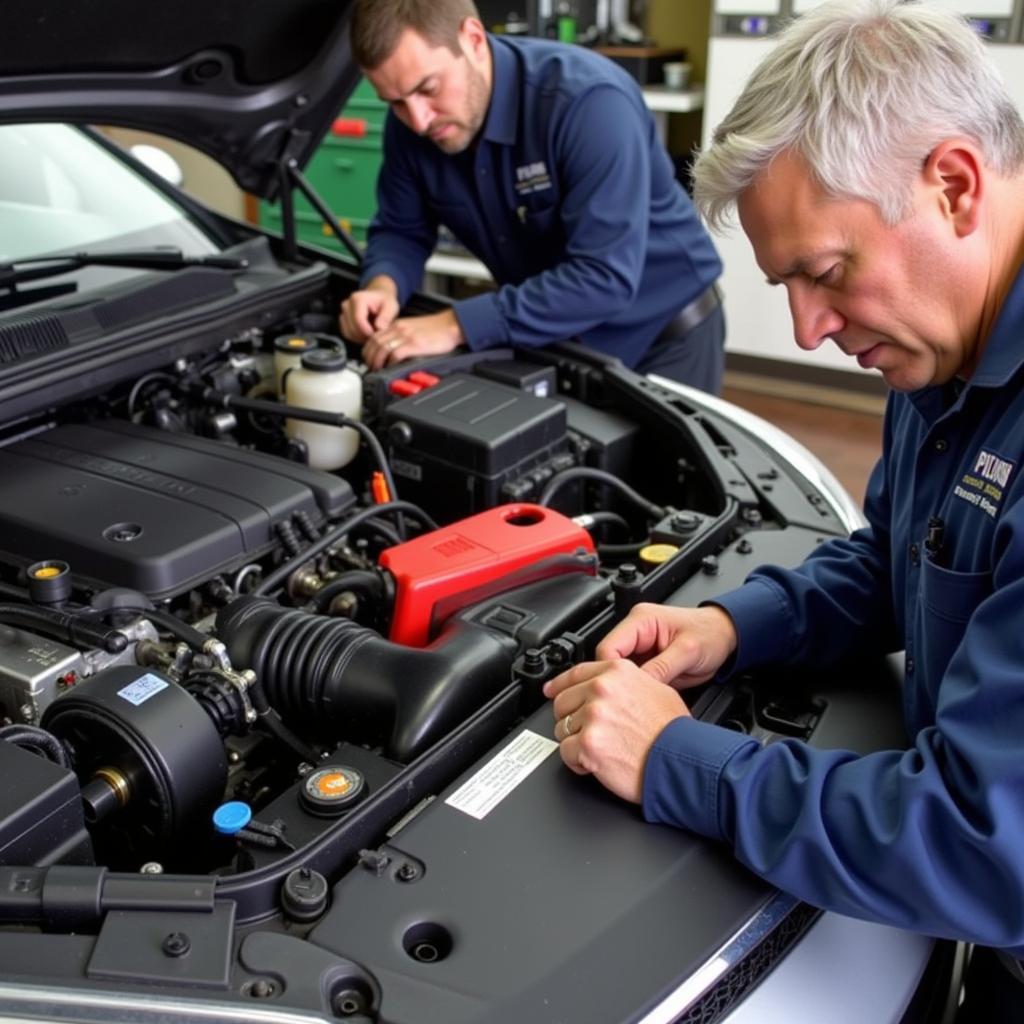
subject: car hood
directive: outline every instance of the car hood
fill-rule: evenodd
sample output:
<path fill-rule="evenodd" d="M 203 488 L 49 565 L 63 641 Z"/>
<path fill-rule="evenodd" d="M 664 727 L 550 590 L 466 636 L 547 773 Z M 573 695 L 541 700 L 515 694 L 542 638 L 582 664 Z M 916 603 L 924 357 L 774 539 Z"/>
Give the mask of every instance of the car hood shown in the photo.
<path fill-rule="evenodd" d="M 60 121 L 133 127 L 173 137 L 204 152 L 227 168 L 241 188 L 267 199 L 277 193 L 277 169 L 285 158 L 306 163 L 360 75 L 351 58 L 348 35 L 350 0 L 218 0 L 214 3 L 140 4 L 127 0 L 107 0 L 98 6 L 57 0 L 17 0 L 4 6 L 4 31 L 0 35 L 0 121 Z"/>

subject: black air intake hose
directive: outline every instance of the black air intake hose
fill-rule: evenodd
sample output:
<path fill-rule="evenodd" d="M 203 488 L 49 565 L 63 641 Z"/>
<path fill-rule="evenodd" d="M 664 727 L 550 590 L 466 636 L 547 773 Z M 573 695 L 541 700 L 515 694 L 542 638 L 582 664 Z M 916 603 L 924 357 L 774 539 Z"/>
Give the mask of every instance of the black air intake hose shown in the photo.
<path fill-rule="evenodd" d="M 128 647 L 128 638 L 123 634 L 91 619 L 84 613 L 62 611 L 44 606 L 14 603 L 0 603 L 0 621 L 38 631 L 48 635 L 54 635 L 73 644 L 101 647 L 107 653 L 120 653 Z"/>
<path fill-rule="evenodd" d="M 271 601 L 246 595 L 218 612 L 216 634 L 226 646 L 234 667 L 253 669 L 261 682 L 269 703 L 287 720 L 338 723 L 345 738 L 358 743 L 382 744 L 385 755 L 402 762 L 409 761 L 461 723 L 466 717 L 510 682 L 510 669 L 517 652 L 517 643 L 507 636 L 455 619 L 429 647 L 422 649 L 393 644 L 374 631 L 351 622 L 282 607 Z"/>

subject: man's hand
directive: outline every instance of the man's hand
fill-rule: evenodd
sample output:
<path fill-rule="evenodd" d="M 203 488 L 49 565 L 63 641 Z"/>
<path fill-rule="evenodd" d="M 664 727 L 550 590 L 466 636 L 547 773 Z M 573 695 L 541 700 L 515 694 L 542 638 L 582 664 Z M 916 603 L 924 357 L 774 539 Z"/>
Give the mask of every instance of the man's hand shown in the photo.
<path fill-rule="evenodd" d="M 630 659 L 656 680 L 683 689 L 705 682 L 715 674 L 737 646 L 737 634 L 731 618 L 720 607 L 680 608 L 651 604 L 638 604 L 597 646 L 596 655 L 599 660 Z"/>
<path fill-rule="evenodd" d="M 597 661 L 578 665 L 544 684 L 544 695 L 554 700 L 555 732 L 563 762 L 578 774 L 592 774 L 613 793 L 633 802 L 640 803 L 645 762 L 655 739 L 670 721 L 690 714 L 678 690 L 709 680 L 735 649 L 738 637 L 731 619 L 720 607 L 680 608 L 640 603 L 596 648 Z"/>
<path fill-rule="evenodd" d="M 339 325 L 342 336 L 352 342 L 359 344 L 365 343 L 376 333 L 391 326 L 399 312 L 396 285 L 388 278 L 381 276 L 370 281 L 365 289 L 354 292 L 344 300 L 340 308 Z"/>
<path fill-rule="evenodd" d="M 387 328 L 380 329 L 365 342 L 362 353 L 364 362 L 372 370 L 412 358 L 447 353 L 466 341 L 453 310 L 445 310 L 436 314 L 395 319 Z"/>
<path fill-rule="evenodd" d="M 545 684 L 543 693 L 554 700 L 555 736 L 560 742 L 560 755 L 567 766 L 578 774 L 592 774 L 611 792 L 634 803 L 640 803 L 645 762 L 653 742 L 668 723 L 677 718 L 689 715 L 689 710 L 676 690 L 657 681 L 629 660 L 588 662 L 575 666 Z"/>

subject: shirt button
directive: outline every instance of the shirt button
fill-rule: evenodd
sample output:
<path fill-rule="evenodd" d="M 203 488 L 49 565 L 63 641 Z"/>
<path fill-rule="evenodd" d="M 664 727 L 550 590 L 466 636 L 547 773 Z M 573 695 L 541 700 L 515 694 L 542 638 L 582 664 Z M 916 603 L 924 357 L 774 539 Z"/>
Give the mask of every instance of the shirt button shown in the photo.
<path fill-rule="evenodd" d="M 913 658 L 907 658 L 905 662 L 905 671 L 906 675 L 910 675 L 914 673 L 915 663 Z"/>
<path fill-rule="evenodd" d="M 947 441 L 943 438 L 935 439 L 934 446 L 935 452 L 943 453 L 947 451 L 949 446 Z"/>
<path fill-rule="evenodd" d="M 912 565 L 917 566 L 920 564 L 920 555 L 918 546 L 916 543 L 910 545 L 909 554 L 910 561 Z"/>

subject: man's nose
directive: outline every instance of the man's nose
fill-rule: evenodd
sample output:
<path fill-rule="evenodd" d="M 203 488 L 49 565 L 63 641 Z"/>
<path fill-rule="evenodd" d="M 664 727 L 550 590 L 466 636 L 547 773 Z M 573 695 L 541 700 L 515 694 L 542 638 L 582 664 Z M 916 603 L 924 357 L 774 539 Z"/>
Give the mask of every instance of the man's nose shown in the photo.
<path fill-rule="evenodd" d="M 793 325 L 795 341 L 799 347 L 807 351 L 814 351 L 828 338 L 840 332 L 845 326 L 845 320 L 832 304 L 823 298 L 808 292 L 799 285 L 795 285 L 789 288 L 789 301 Z"/>
<path fill-rule="evenodd" d="M 410 127 L 418 134 L 422 135 L 427 132 L 434 118 L 433 111 L 428 100 L 424 97 L 413 95 L 406 98 L 406 105 L 409 117 Z"/>

